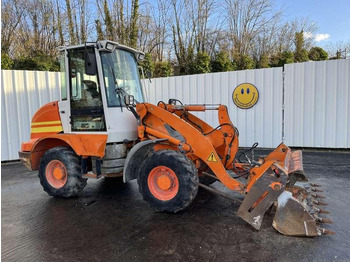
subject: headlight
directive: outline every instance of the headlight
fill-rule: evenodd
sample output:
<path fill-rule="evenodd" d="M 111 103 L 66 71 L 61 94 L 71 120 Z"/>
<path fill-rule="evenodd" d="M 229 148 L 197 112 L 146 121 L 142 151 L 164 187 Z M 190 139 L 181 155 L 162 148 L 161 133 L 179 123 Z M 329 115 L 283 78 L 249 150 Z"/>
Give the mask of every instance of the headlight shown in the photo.
<path fill-rule="evenodd" d="M 113 51 L 115 47 L 114 44 L 107 42 L 105 48 L 107 50 L 111 52 Z"/>
<path fill-rule="evenodd" d="M 138 60 L 144 60 L 145 56 L 143 53 L 139 53 L 138 58 Z"/>

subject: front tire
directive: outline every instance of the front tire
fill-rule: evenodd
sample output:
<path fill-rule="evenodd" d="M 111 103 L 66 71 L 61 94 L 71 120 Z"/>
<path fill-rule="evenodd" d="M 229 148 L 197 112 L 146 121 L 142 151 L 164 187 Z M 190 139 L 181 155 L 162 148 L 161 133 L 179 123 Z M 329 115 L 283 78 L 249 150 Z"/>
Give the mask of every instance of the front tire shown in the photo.
<path fill-rule="evenodd" d="M 74 152 L 74 151 L 66 147 L 56 147 L 46 151 L 42 157 L 40 163 L 39 172 L 38 177 L 39 175 L 40 182 L 43 188 L 50 196 L 67 198 L 75 196 L 85 188 L 87 179 L 82 178 L 81 169 L 79 158 Z"/>
<path fill-rule="evenodd" d="M 142 195 L 144 200 L 153 208 L 158 211 L 172 212 L 175 213 L 187 207 L 193 200 L 197 194 L 199 181 L 197 171 L 192 161 L 188 159 L 185 155 L 179 152 L 171 150 L 165 150 L 161 151 L 157 151 L 145 159 L 140 169 L 138 180 L 139 190 Z"/>

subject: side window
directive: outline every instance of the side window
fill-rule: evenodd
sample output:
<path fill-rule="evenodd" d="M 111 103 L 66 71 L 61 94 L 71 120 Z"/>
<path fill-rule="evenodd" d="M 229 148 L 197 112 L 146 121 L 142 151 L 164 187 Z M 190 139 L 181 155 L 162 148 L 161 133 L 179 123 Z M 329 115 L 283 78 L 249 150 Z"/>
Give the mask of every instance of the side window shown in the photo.
<path fill-rule="evenodd" d="M 63 52 L 60 52 L 60 73 L 61 91 L 61 100 L 67 100 L 67 93 L 66 78 L 66 74 L 65 57 L 65 51 L 61 51 Z"/>
<path fill-rule="evenodd" d="M 103 70 L 107 100 L 108 107 L 120 107 L 120 101 L 123 105 L 123 103 L 115 91 L 116 88 L 121 88 L 129 94 L 134 96 L 137 101 L 141 102 L 143 101 L 142 88 L 141 83 L 139 78 L 139 74 L 136 60 L 134 56 L 131 52 L 120 49 L 115 49 L 114 52 L 101 52 L 101 61 Z"/>
<path fill-rule="evenodd" d="M 86 74 L 85 69 L 85 62 L 86 52 L 92 53 L 95 51 L 91 48 L 83 48 L 79 49 L 75 49 L 69 50 L 69 66 L 70 88 L 71 119 L 72 131 L 106 131 L 101 93 L 97 73 L 94 75 Z"/>

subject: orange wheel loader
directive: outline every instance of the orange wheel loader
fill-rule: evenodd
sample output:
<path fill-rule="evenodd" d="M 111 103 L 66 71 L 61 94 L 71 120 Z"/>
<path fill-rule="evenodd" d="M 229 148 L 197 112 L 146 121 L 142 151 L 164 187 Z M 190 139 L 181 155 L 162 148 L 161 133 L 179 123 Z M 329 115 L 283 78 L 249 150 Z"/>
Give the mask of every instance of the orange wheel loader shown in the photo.
<path fill-rule="evenodd" d="M 327 212 L 319 208 L 323 204 L 318 186 L 308 182 L 303 170 L 301 151 L 293 151 L 282 143 L 266 157 L 257 161 L 249 159 L 243 151 L 246 161 L 241 161 L 237 154 L 239 149 L 237 128 L 231 123 L 226 105 L 201 105 L 195 104 L 185 105 L 176 99 L 171 99 L 167 102 L 159 101 L 157 105 L 145 102 L 139 75 L 138 60 L 143 60 L 143 53 L 115 42 L 104 40 L 81 45 L 60 47 L 61 83 L 61 99 L 42 106 L 34 115 L 31 122 L 31 141 L 22 143 L 19 155 L 22 162 L 31 170 L 38 170 L 40 182 L 46 192 L 51 196 L 68 198 L 77 195 L 86 185 L 88 178 L 113 177 L 123 177 L 124 182 L 137 179 L 140 191 L 145 201 L 157 211 L 177 212 L 186 208 L 197 196 L 198 186 L 219 194 L 224 194 L 209 185 L 217 180 L 231 190 L 240 193 L 243 197 L 238 212 L 239 216 L 258 230 L 261 225 L 265 212 L 272 206 L 277 207 L 272 226 L 282 234 L 298 236 L 319 236 L 323 234 L 333 234 L 329 230 L 321 228 L 319 224 L 331 221 L 318 215 Z M 213 128 L 192 113 L 207 110 L 216 110 L 218 114 L 219 126 Z"/>

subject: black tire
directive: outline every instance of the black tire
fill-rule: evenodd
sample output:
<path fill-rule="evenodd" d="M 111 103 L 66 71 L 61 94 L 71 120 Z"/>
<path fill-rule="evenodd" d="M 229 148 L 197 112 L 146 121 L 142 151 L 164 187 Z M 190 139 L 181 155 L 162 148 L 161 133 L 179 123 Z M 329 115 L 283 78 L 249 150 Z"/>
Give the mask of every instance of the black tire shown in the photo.
<path fill-rule="evenodd" d="M 139 186 L 139 190 L 142 195 L 144 200 L 154 209 L 161 212 L 171 212 L 175 213 L 189 206 L 197 194 L 199 181 L 197 171 L 192 161 L 187 158 L 186 156 L 179 152 L 171 150 L 164 150 L 162 151 L 158 151 L 147 157 L 144 161 L 140 169 L 137 181 Z M 169 200 L 161 200 L 154 196 L 151 192 L 148 185 L 148 178 L 152 170 L 159 166 L 164 166 L 172 170 L 175 174 L 178 180 L 178 190 L 175 196 Z"/>
<path fill-rule="evenodd" d="M 55 147 L 45 152 L 40 161 L 39 173 L 38 174 L 41 184 L 43 188 L 50 196 L 67 198 L 75 196 L 81 191 L 83 190 L 87 183 L 87 179 L 82 178 L 81 169 L 79 158 L 74 151 L 69 148 L 65 147 Z M 64 165 L 67 174 L 67 178 L 65 184 L 58 188 L 51 185 L 47 178 L 46 173 L 46 169 L 48 164 L 54 160 L 59 161 Z"/>

